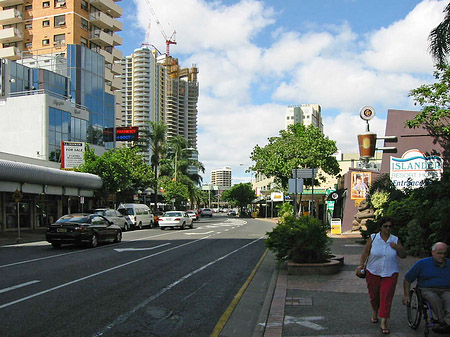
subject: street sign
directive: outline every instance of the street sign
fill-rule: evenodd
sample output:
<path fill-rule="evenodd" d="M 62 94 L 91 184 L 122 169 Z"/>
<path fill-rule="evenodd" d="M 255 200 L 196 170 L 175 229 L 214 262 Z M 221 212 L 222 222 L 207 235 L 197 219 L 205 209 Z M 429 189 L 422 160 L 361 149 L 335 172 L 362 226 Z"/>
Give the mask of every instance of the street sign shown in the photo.
<path fill-rule="evenodd" d="M 341 233 L 342 227 L 341 229 L 342 223 L 340 218 L 333 218 L 331 221 L 331 234 L 336 234 L 340 235 Z"/>
<path fill-rule="evenodd" d="M 292 174 L 294 178 L 312 178 L 313 176 L 315 177 L 318 171 L 318 168 L 310 168 L 306 169 L 294 169 L 292 170 Z"/>
<path fill-rule="evenodd" d="M 289 179 L 288 181 L 289 185 L 289 193 L 302 193 L 303 191 L 303 179 Z M 297 180 L 297 184 L 296 185 L 296 180 Z"/>
<path fill-rule="evenodd" d="M 16 203 L 18 203 L 22 200 L 23 196 L 23 194 L 18 190 L 17 190 L 13 193 L 12 198 Z"/>

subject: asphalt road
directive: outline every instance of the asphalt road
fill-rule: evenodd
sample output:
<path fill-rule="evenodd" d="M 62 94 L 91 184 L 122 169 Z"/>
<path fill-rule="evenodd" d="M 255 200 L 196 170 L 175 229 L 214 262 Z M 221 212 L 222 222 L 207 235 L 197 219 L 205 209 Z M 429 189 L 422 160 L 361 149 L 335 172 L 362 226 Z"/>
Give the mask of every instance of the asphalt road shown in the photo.
<path fill-rule="evenodd" d="M 215 216 L 210 219 L 202 219 L 194 224 L 194 229 L 162 231 L 158 228 L 124 233 L 122 242 L 118 244 L 106 244 L 93 249 L 70 246 L 55 249 L 45 242 L 39 242 L 0 249 L 0 336 L 35 336 L 72 336 L 146 336 L 209 336 L 217 322 L 248 277 L 265 250 L 263 239 L 266 232 L 271 230 L 273 224 L 263 221 Z"/>

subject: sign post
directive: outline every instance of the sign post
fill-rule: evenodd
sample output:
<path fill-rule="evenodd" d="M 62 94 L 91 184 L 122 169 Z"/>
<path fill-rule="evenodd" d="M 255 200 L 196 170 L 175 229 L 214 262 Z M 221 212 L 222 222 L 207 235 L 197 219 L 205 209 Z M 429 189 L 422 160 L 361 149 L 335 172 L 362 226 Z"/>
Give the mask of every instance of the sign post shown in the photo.
<path fill-rule="evenodd" d="M 311 178 L 312 180 L 312 186 L 311 205 L 311 213 L 313 217 L 314 215 L 314 179 L 317 173 L 318 169 L 319 168 L 309 168 L 305 169 L 293 169 L 292 172 L 294 179 L 301 178 Z M 294 204 L 296 207 L 296 198 L 297 196 L 295 194 L 295 204 Z M 296 208 L 295 206 L 294 210 L 294 212 Z"/>

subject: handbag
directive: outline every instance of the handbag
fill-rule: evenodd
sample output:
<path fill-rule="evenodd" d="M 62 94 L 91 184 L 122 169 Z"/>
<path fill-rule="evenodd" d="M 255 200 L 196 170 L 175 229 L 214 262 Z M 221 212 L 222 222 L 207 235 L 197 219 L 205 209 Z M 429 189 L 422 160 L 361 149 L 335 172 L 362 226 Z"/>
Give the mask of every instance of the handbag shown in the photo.
<path fill-rule="evenodd" d="M 369 250 L 369 253 L 363 265 L 363 267 L 358 273 L 358 270 L 357 269 L 355 273 L 358 278 L 365 279 L 366 277 L 366 269 L 367 263 L 369 258 L 372 245 L 373 244 L 371 242 L 371 246 Z M 373 242 L 374 237 L 373 239 L 372 237 L 372 242 Z"/>

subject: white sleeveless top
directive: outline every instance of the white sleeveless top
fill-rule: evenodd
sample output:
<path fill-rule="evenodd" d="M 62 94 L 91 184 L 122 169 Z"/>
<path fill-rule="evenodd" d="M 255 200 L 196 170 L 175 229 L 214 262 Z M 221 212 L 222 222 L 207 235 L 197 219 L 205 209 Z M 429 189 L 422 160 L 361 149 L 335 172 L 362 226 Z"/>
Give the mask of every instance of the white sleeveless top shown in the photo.
<path fill-rule="evenodd" d="M 399 238 L 391 234 L 386 242 L 382 239 L 380 233 L 371 235 L 372 241 L 372 245 L 369 257 L 366 268 L 373 274 L 383 277 L 387 277 L 391 276 L 395 273 L 398 273 L 399 271 L 398 259 L 396 250 L 390 247 L 391 242 L 397 243 Z"/>

